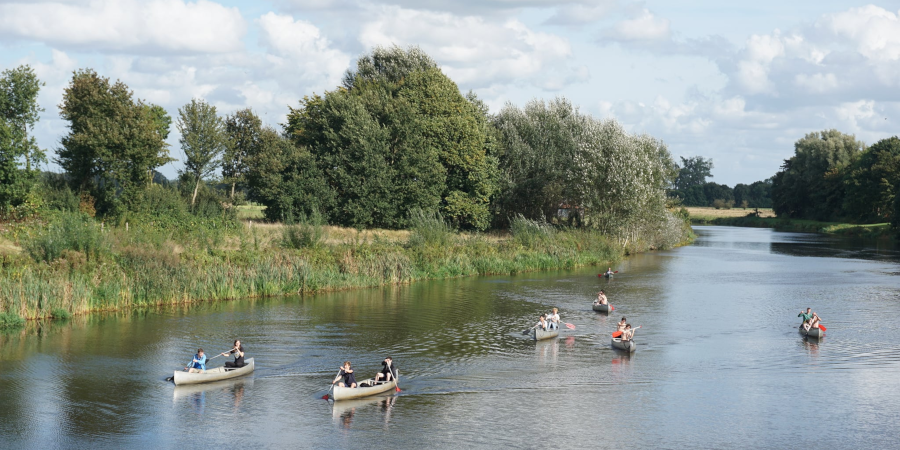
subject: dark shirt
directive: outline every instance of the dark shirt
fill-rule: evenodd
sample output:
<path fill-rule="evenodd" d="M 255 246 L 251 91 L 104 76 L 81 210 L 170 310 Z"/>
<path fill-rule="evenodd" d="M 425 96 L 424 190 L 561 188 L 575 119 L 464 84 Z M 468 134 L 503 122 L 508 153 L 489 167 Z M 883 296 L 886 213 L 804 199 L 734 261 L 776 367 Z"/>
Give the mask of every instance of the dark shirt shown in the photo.
<path fill-rule="evenodd" d="M 383 370 L 380 372 L 386 376 L 390 372 L 394 380 L 395 378 L 396 380 L 398 371 L 397 365 L 392 363 L 391 367 L 390 365 L 390 369 L 385 365 L 383 365 Z"/>
<path fill-rule="evenodd" d="M 344 370 L 341 370 L 340 374 L 343 378 L 343 382 L 345 386 L 349 387 L 353 384 L 356 383 L 355 377 L 353 372 L 344 372 Z"/>

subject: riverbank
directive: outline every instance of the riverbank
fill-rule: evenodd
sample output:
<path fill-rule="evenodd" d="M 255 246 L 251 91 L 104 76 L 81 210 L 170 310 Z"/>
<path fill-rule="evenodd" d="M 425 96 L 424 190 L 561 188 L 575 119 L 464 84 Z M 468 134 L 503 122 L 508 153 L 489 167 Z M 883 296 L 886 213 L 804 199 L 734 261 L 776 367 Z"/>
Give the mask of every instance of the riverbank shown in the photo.
<path fill-rule="evenodd" d="M 83 225 L 84 229 L 70 234 L 93 234 L 84 248 L 61 250 L 60 256 L 41 262 L 34 262 L 40 224 L 20 224 L 4 230 L 5 249 L 0 255 L 0 326 L 20 326 L 24 319 L 64 319 L 76 315 L 133 308 L 293 294 L 305 294 L 479 275 L 502 275 L 597 265 L 608 266 L 630 253 L 653 249 L 652 244 L 632 243 L 626 248 L 591 230 L 557 230 L 546 226 L 511 234 L 485 233 L 462 234 L 421 231 L 358 230 L 333 227 L 312 227 L 241 223 L 235 229 L 211 230 L 201 227 L 174 233 L 143 227 L 106 227 L 101 233 L 94 224 Z M 305 234 L 316 235 L 304 244 Z M 293 245 L 285 240 L 296 239 Z"/>
<path fill-rule="evenodd" d="M 772 228 L 780 231 L 817 233 L 869 238 L 888 238 L 893 236 L 889 223 L 871 224 L 856 224 L 780 218 L 772 216 L 757 217 L 754 213 L 737 217 L 712 217 L 701 215 L 695 215 L 689 207 L 691 225 L 716 225 L 763 228 Z"/>

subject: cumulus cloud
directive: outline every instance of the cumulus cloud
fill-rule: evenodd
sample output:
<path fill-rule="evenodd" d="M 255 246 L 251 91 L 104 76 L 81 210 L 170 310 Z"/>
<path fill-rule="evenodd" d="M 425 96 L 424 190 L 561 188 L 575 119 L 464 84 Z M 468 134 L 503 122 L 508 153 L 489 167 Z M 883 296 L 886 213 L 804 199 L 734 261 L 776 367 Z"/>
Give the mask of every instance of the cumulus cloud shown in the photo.
<path fill-rule="evenodd" d="M 0 39 L 42 42 L 60 49 L 93 50 L 104 52 L 159 53 L 209 53 L 238 51 L 243 47 L 241 40 L 246 31 L 246 25 L 239 11 L 208 0 L 189 2 L 182 0 L 105 0 L 71 1 L 11 1 L 0 3 Z"/>
<path fill-rule="evenodd" d="M 633 17 L 624 19 L 620 21 L 610 28 L 606 29 L 603 33 L 604 37 L 614 41 L 637 42 L 657 42 L 669 40 L 672 35 L 669 20 L 655 15 L 647 9 L 643 9 Z"/>
<path fill-rule="evenodd" d="M 514 18 L 498 23 L 479 16 L 459 16 L 449 13 L 414 10 L 395 7 L 383 7 L 376 9 L 376 17 L 363 26 L 360 35 L 360 42 L 366 47 L 398 45 L 418 45 L 441 64 L 444 71 L 457 82 L 471 88 L 485 88 L 497 83 L 515 83 L 524 82 L 550 90 L 558 89 L 572 82 L 585 80 L 589 75 L 585 67 L 569 67 L 568 62 L 573 57 L 571 45 L 566 39 L 554 34 L 535 31 Z"/>
<path fill-rule="evenodd" d="M 311 82 L 322 88 L 331 88 L 339 82 L 342 74 L 348 69 L 350 61 L 349 55 L 333 47 L 317 27 L 308 21 L 296 20 L 290 16 L 269 12 L 258 19 L 260 30 L 260 43 L 270 51 L 266 58 L 269 65 L 268 70 L 281 75 L 281 81 L 297 86 L 297 81 Z"/>

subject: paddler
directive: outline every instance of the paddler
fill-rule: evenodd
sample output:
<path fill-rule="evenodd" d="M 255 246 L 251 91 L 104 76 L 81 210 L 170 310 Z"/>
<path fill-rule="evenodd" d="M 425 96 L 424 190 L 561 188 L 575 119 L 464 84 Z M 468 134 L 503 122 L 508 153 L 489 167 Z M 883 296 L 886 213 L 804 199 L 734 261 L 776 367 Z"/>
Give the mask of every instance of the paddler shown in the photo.
<path fill-rule="evenodd" d="M 559 329 L 560 317 L 558 313 L 558 308 L 552 308 L 552 312 L 547 316 L 547 320 L 549 329 Z"/>
<path fill-rule="evenodd" d="M 345 387 L 356 388 L 357 384 L 352 370 L 350 361 L 345 361 L 344 365 L 340 369 L 339 373 L 335 379 L 333 380 L 332 384 L 337 383 L 339 387 Z"/>

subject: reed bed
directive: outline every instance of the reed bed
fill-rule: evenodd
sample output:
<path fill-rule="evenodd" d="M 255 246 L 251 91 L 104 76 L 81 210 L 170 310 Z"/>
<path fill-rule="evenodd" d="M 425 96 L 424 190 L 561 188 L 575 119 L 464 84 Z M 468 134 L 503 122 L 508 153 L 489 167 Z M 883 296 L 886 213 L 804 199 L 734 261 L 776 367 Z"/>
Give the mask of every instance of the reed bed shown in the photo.
<path fill-rule="evenodd" d="M 21 319 L 61 318 L 101 311 L 292 294 L 304 294 L 477 275 L 501 275 L 593 265 L 605 265 L 622 257 L 624 251 L 593 230 L 550 230 L 541 226 L 524 224 L 508 238 L 482 234 L 461 234 L 442 229 L 432 229 L 439 220 L 423 217 L 422 224 L 401 240 L 395 235 L 383 238 L 378 235 L 334 241 L 322 240 L 319 244 L 305 246 L 287 245 L 275 235 L 263 240 L 252 226 L 230 231 L 198 230 L 188 235 L 174 235 L 132 227 L 129 231 L 119 228 L 105 230 L 101 239 L 86 246 L 76 239 L 72 246 L 86 250 L 53 247 L 55 258 L 47 258 L 40 245 L 50 246 L 47 236 L 61 231 L 52 228 L 31 238 L 23 238 L 27 252 L 5 256 L 0 267 L 0 327 L 21 326 Z M 69 229 L 93 236 L 94 231 L 73 226 Z"/>

